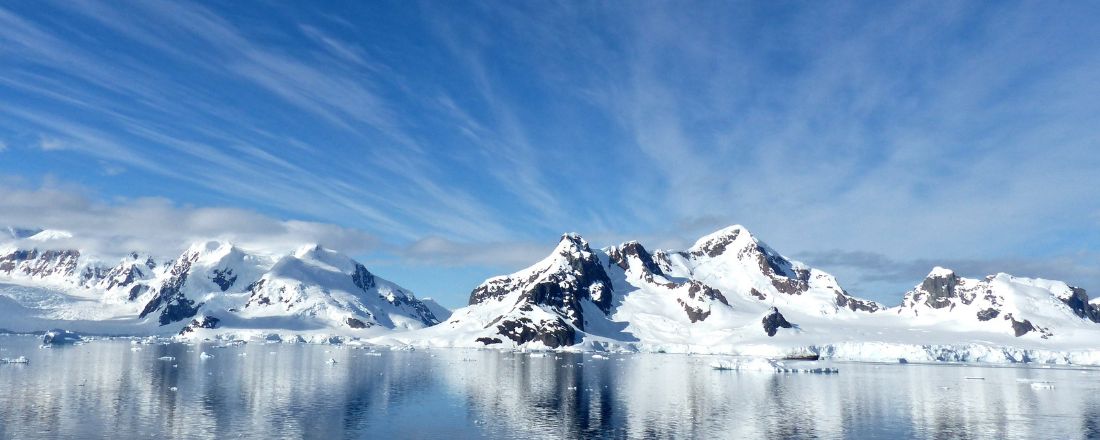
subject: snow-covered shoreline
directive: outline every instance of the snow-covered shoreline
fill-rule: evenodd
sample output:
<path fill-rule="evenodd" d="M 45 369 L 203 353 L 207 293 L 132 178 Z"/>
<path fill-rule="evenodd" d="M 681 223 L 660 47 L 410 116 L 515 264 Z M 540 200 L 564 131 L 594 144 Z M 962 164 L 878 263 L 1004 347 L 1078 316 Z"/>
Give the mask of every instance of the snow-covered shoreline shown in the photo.
<path fill-rule="evenodd" d="M 450 311 L 375 275 L 351 258 L 313 244 L 288 255 L 259 255 L 225 242 L 198 242 L 174 260 L 158 262 L 135 253 L 111 267 L 77 250 L 12 250 L 0 253 L 0 328 L 25 333 L 64 329 L 87 335 L 153 337 L 181 341 L 236 341 L 374 345 L 398 348 L 443 348 L 711 354 L 776 358 L 801 357 L 866 362 L 975 362 L 989 364 L 1100 365 L 1100 304 L 1090 300 L 1084 290 L 1059 281 L 1016 277 L 1004 273 L 973 280 L 938 266 L 892 307 L 850 295 L 832 275 L 785 257 L 736 224 L 702 237 L 687 250 L 647 250 L 637 241 L 596 249 L 578 234 L 566 233 L 549 256 L 515 273 L 493 277 L 473 289 L 468 306 Z"/>
<path fill-rule="evenodd" d="M 797 346 L 753 344 L 715 347 L 688 345 L 655 344 L 596 341 L 556 348 L 494 347 L 435 345 L 424 341 L 410 344 L 388 337 L 365 339 L 353 336 L 345 336 L 322 333 L 307 334 L 279 332 L 242 334 L 234 332 L 221 332 L 204 338 L 175 336 L 169 337 L 127 335 L 82 335 L 84 343 L 104 340 L 126 340 L 144 344 L 165 343 L 257 344 L 275 343 L 360 346 L 397 350 L 423 349 L 440 350 L 485 350 L 505 352 L 616 353 L 635 353 L 731 356 L 779 360 L 786 359 L 807 359 L 867 363 L 883 363 L 1009 365 L 1037 366 L 1046 365 L 1100 367 L 1100 350 L 1056 350 L 973 343 L 959 344 L 917 344 L 874 341 L 862 342 L 846 342 Z M 44 332 L 19 333 L 7 332 L 0 336 L 32 337 L 41 338 Z"/>

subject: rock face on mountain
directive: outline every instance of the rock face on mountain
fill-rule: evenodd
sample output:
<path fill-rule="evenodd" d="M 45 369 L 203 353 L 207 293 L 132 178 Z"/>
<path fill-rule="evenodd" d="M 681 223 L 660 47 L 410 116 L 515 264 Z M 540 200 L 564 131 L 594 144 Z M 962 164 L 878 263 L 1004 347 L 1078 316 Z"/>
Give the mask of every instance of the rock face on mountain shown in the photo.
<path fill-rule="evenodd" d="M 431 310 L 410 292 L 373 274 L 362 265 L 336 252 L 314 245 L 303 247 L 293 254 L 281 256 L 251 253 L 225 242 L 213 241 L 193 244 L 177 258 L 167 263 L 158 263 L 152 258 L 135 253 L 125 256 L 116 264 L 108 264 L 75 250 L 0 249 L 0 282 L 5 279 L 62 292 L 82 301 L 91 300 L 107 308 L 116 321 L 132 314 L 136 333 L 175 333 L 174 328 L 184 335 L 221 327 L 315 330 L 327 328 L 351 330 L 398 329 L 407 330 L 433 325 L 439 322 Z M 79 318 L 79 309 L 54 313 Z"/>
<path fill-rule="evenodd" d="M 486 342 L 502 337 L 521 345 L 535 341 L 552 348 L 575 344 L 577 332 L 585 330 L 589 315 L 597 315 L 593 319 L 605 319 L 610 310 L 613 293 L 613 286 L 599 259 L 586 241 L 576 234 L 565 234 L 550 256 L 528 269 L 506 276 L 489 279 L 472 291 L 469 302 L 471 306 L 486 304 L 493 306 L 504 304 L 509 306 L 507 310 L 485 325 L 491 336 L 482 336 Z"/>

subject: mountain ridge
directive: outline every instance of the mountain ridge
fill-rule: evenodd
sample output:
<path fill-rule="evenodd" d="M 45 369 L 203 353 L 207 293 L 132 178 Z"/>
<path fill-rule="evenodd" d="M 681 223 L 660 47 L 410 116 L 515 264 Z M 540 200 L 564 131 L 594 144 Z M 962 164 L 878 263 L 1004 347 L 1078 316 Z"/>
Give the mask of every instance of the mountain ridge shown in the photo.
<path fill-rule="evenodd" d="M 817 353 L 863 357 L 916 350 L 931 358 L 955 358 L 941 347 L 980 347 L 973 356 L 1000 356 L 1006 359 L 1035 357 L 1043 350 L 1092 350 L 1100 332 L 1100 301 L 1090 301 L 1086 290 L 1058 281 L 995 274 L 979 279 L 964 278 L 947 268 L 936 267 L 891 307 L 848 293 L 833 275 L 782 255 L 738 224 L 702 236 L 685 250 L 651 250 L 636 240 L 596 249 L 578 233 L 564 233 L 550 254 L 522 270 L 489 278 L 471 290 L 466 306 L 450 311 L 378 276 L 350 257 L 312 243 L 285 254 L 254 253 L 220 240 L 196 242 L 174 259 L 161 261 L 136 251 L 111 264 L 73 249 L 47 249 L 51 239 L 36 241 L 31 249 L 0 248 L 0 281 L 15 283 L 0 289 L 1 317 L 29 329 L 67 327 L 96 329 L 109 324 L 115 333 L 174 335 L 190 338 L 246 338 L 275 334 L 325 341 L 333 337 L 390 345 L 591 350 L 612 349 L 756 354 Z M 70 307 L 79 301 L 87 310 Z"/>

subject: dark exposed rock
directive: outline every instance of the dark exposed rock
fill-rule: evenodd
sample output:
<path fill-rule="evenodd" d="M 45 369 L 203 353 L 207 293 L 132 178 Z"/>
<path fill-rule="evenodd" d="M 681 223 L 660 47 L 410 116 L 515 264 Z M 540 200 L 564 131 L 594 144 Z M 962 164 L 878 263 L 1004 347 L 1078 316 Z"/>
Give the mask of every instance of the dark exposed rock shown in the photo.
<path fill-rule="evenodd" d="M 357 263 L 355 266 L 355 270 L 352 276 L 352 281 L 356 286 L 365 291 L 375 287 L 376 284 L 374 275 L 367 270 L 363 265 Z"/>
<path fill-rule="evenodd" d="M 74 250 L 50 250 L 40 251 L 36 249 L 29 250 L 16 250 L 6 255 L 0 256 L 0 272 L 11 274 L 17 271 L 24 276 L 40 278 L 55 275 L 71 276 L 75 274 L 81 252 Z"/>
<path fill-rule="evenodd" d="M 181 336 L 194 331 L 199 328 L 214 329 L 220 321 L 220 319 L 212 316 L 203 316 L 193 320 L 179 332 Z"/>
<path fill-rule="evenodd" d="M 361 329 L 366 328 L 371 326 L 371 324 L 365 323 L 357 318 L 351 317 L 347 317 L 344 322 L 350 327 L 354 329 Z"/>
<path fill-rule="evenodd" d="M 381 297 L 386 301 L 400 308 L 411 309 L 422 323 L 428 326 L 438 324 L 440 321 L 424 303 L 416 299 L 409 294 L 399 289 L 396 294 L 390 297 Z"/>
<path fill-rule="evenodd" d="M 684 309 L 691 322 L 694 323 L 699 321 L 703 321 L 712 313 L 708 310 L 705 311 L 698 307 L 694 307 L 688 304 L 681 299 L 678 298 L 677 301 Z"/>
<path fill-rule="evenodd" d="M 792 262 L 778 255 L 772 254 L 767 248 L 757 243 L 742 248 L 738 253 L 738 258 L 747 261 L 755 260 L 761 272 L 770 278 L 772 284 L 779 292 L 791 295 L 799 295 L 806 292 L 809 288 L 810 271 L 795 267 Z"/>
<path fill-rule="evenodd" d="M 145 275 L 138 266 L 131 264 L 123 263 L 113 269 L 104 276 L 107 281 L 106 289 L 109 290 L 119 287 L 125 287 L 129 286 L 139 279 L 143 279 Z"/>
<path fill-rule="evenodd" d="M 820 360 L 820 355 L 813 353 L 806 353 L 804 354 L 794 354 L 785 356 L 781 359 L 786 360 L 791 360 L 812 361 L 816 361 Z"/>
<path fill-rule="evenodd" d="M 688 294 L 689 298 L 696 298 L 697 294 L 701 298 L 705 298 L 720 301 L 722 304 L 729 305 L 728 301 L 720 291 L 709 286 L 697 280 L 689 280 Z"/>
<path fill-rule="evenodd" d="M 926 278 L 922 283 L 920 288 L 928 295 L 927 305 L 935 309 L 939 309 L 951 306 L 953 303 L 949 300 L 956 297 L 955 290 L 958 284 L 958 278 L 953 272 L 945 275 L 931 276 Z"/>
<path fill-rule="evenodd" d="M 977 312 L 977 318 L 981 321 L 988 321 L 994 319 L 1001 313 L 995 309 L 990 308 Z"/>
<path fill-rule="evenodd" d="M 246 286 L 245 291 L 250 293 L 249 298 L 245 305 L 246 308 L 255 305 L 267 305 L 271 304 L 270 298 L 264 295 L 263 288 L 266 283 L 266 279 L 262 279 L 255 281 Z"/>
<path fill-rule="evenodd" d="M 750 295 L 760 300 L 766 300 L 766 296 L 758 290 L 754 288 L 750 288 Z"/>
<path fill-rule="evenodd" d="M 846 307 L 853 311 L 863 311 L 872 313 L 880 310 L 880 306 L 878 303 L 871 301 L 863 300 L 852 297 L 845 292 L 837 291 L 835 300 L 838 307 Z"/>
<path fill-rule="evenodd" d="M 1048 329 L 1036 326 L 1028 320 L 1017 321 L 1010 312 L 1004 315 L 1004 319 L 1010 321 L 1016 337 L 1020 337 L 1031 331 L 1037 331 L 1041 334 L 1041 338 L 1046 339 L 1053 335 Z"/>
<path fill-rule="evenodd" d="M 1079 317 L 1091 320 L 1089 321 L 1100 323 L 1100 306 L 1089 303 L 1089 297 L 1084 289 L 1077 287 L 1071 287 L 1072 292 L 1069 297 L 1060 299 Z"/>
<path fill-rule="evenodd" d="M 148 286 L 143 284 L 139 284 L 133 286 L 129 291 L 127 299 L 130 301 L 133 301 L 149 290 Z"/>
<path fill-rule="evenodd" d="M 522 344 L 535 341 L 540 342 L 551 348 L 571 345 L 575 344 L 575 330 L 560 317 L 550 322 L 542 321 L 537 323 L 526 317 L 521 317 L 517 319 L 502 319 L 496 327 L 499 334 L 512 340 L 517 344 Z"/>
<path fill-rule="evenodd" d="M 495 344 L 499 344 L 503 342 L 501 339 L 493 337 L 494 338 L 486 337 L 480 337 L 474 340 L 477 342 L 481 342 L 485 345 Z"/>
<path fill-rule="evenodd" d="M 516 291 L 521 291 L 517 306 L 521 308 L 526 304 L 538 305 L 551 310 L 580 330 L 584 330 L 585 323 L 582 301 L 590 301 L 606 314 L 610 312 L 613 297 L 612 283 L 603 266 L 587 244 L 578 234 L 564 234 L 556 250 L 560 259 L 551 266 L 535 270 L 525 279 L 514 279 L 507 277 L 494 278 L 475 288 L 471 293 L 469 304 L 477 304 L 490 300 L 499 300 Z"/>
<path fill-rule="evenodd" d="M 237 277 L 229 267 L 224 269 L 216 269 L 212 270 L 213 274 L 212 281 L 224 292 L 228 290 L 236 281 Z"/>
<path fill-rule="evenodd" d="M 728 246 L 736 240 L 741 232 L 741 229 L 733 229 L 732 231 L 719 237 L 717 237 L 703 244 L 703 246 L 698 249 L 691 252 L 691 255 L 698 257 L 704 256 L 711 257 L 716 257 L 723 254 Z"/>
<path fill-rule="evenodd" d="M 1022 336 L 1030 331 L 1035 330 L 1035 328 L 1030 321 L 1026 320 L 1022 321 L 1018 321 L 1014 319 L 1011 319 L 1012 326 L 1016 337 Z"/>
<path fill-rule="evenodd" d="M 792 324 L 786 320 L 776 307 L 772 307 L 770 313 L 765 316 L 762 321 L 764 330 L 768 335 L 769 337 L 773 337 L 777 332 L 779 328 L 793 328 Z"/>
<path fill-rule="evenodd" d="M 100 280 L 105 278 L 109 272 L 101 266 L 89 265 L 81 272 L 79 283 L 82 286 L 91 286 Z"/>
<path fill-rule="evenodd" d="M 664 272 L 658 265 L 651 254 L 638 242 L 633 241 L 625 244 L 620 247 L 612 247 L 608 252 L 609 262 L 618 266 L 625 271 L 630 269 L 629 264 L 629 257 L 633 256 L 639 260 L 645 273 L 652 275 L 658 275 L 663 276 Z"/>
<path fill-rule="evenodd" d="M 180 257 L 170 270 L 170 277 L 163 282 L 152 299 L 148 302 L 138 318 L 143 318 L 158 310 L 162 310 L 158 320 L 161 326 L 192 317 L 196 315 L 201 304 L 196 305 L 194 301 L 186 297 L 181 290 L 186 282 L 192 264 L 197 255 Z"/>

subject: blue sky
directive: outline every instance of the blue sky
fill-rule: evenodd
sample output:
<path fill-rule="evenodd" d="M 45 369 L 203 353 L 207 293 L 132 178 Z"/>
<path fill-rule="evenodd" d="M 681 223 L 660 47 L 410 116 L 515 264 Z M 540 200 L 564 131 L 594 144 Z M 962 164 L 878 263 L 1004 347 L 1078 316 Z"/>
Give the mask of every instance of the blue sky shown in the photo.
<path fill-rule="evenodd" d="M 975 277 L 997 272 L 1062 279 L 1100 293 L 1100 26 L 1100 5 L 1090 2 L 865 2 L 301 2 L 64 2 L 5 2 L 0 11 L 0 223 L 73 229 L 99 238 L 103 247 L 144 246 L 168 254 L 186 238 L 230 230 L 253 241 L 317 240 L 355 255 L 382 275 L 453 307 L 462 304 L 472 287 L 488 276 L 520 269 L 549 251 L 563 231 L 578 231 L 599 247 L 637 238 L 651 248 L 683 248 L 707 232 L 738 222 L 787 255 L 834 273 L 853 294 L 893 303 L 937 263 Z"/>

